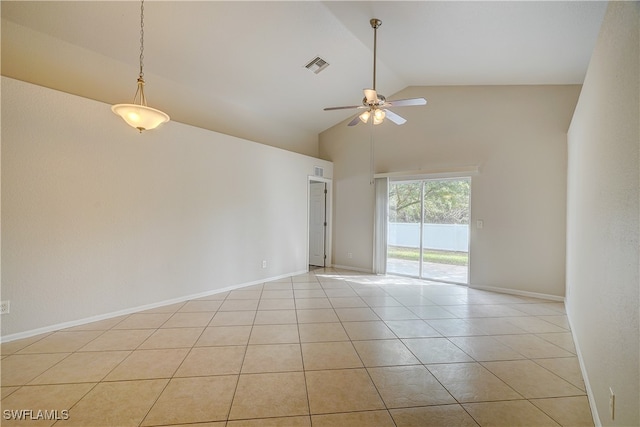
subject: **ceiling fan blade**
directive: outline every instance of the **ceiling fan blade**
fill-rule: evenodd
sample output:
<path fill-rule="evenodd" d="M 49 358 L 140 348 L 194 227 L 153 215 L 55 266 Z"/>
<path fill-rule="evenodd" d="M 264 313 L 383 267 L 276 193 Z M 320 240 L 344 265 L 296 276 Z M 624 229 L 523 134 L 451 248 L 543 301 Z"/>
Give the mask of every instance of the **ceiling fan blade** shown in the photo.
<path fill-rule="evenodd" d="M 374 89 L 364 89 L 364 94 L 366 99 L 368 103 L 374 103 L 376 102 L 378 98 L 377 93 Z"/>
<path fill-rule="evenodd" d="M 385 113 L 386 113 L 385 117 L 387 118 L 397 125 L 401 125 L 405 123 L 406 123 L 407 120 L 388 109 L 384 109 Z"/>
<path fill-rule="evenodd" d="M 348 126 L 354 126 L 358 124 L 361 121 L 359 115 L 356 115 L 352 121 L 348 123 Z"/>
<path fill-rule="evenodd" d="M 412 99 L 391 100 L 386 102 L 387 105 L 396 107 L 407 106 L 413 106 L 426 105 L 427 103 L 426 99 L 422 98 L 410 98 Z"/>
<path fill-rule="evenodd" d="M 354 106 L 348 106 L 334 107 L 330 107 L 324 108 L 324 111 L 341 110 L 345 109 L 349 109 L 364 108 L 362 105 L 356 105 Z"/>

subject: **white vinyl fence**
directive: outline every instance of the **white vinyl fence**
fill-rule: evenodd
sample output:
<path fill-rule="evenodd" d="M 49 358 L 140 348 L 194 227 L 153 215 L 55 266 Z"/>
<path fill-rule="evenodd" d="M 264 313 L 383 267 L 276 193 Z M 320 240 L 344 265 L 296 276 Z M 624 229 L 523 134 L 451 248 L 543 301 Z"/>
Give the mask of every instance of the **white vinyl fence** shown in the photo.
<path fill-rule="evenodd" d="M 423 248 L 428 249 L 468 252 L 469 244 L 469 225 L 465 224 L 423 224 Z M 419 248 L 420 230 L 420 223 L 388 223 L 388 239 L 387 244 L 391 246 L 395 246 L 415 248 Z"/>

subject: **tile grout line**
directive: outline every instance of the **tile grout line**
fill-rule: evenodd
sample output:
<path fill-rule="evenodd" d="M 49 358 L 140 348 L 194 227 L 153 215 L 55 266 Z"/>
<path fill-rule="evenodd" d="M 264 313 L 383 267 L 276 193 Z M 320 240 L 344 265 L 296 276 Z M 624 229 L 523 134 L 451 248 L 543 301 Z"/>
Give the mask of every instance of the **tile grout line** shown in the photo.
<path fill-rule="evenodd" d="M 309 385 L 307 379 L 307 370 L 305 366 L 305 361 L 304 354 L 302 348 L 302 340 L 300 332 L 300 324 L 298 316 L 298 311 L 297 304 L 295 296 L 295 291 L 293 288 L 293 282 L 292 287 L 294 307 L 296 318 L 296 322 L 298 334 L 299 341 L 300 358 L 302 366 L 302 370 L 304 382 L 306 398 L 308 413 L 309 425 L 313 427 L 313 421 L 309 389 Z M 318 281 L 319 285 L 321 283 Z"/>
<path fill-rule="evenodd" d="M 189 350 L 185 356 L 173 372 L 162 389 L 150 405 L 148 409 L 145 413 L 138 424 L 139 427 L 144 424 L 144 422 L 158 402 L 160 398 L 164 393 L 180 368 L 191 352 L 206 329 L 206 325 L 202 331 Z M 153 334 L 151 334 L 148 338 L 143 341 L 138 347 L 142 346 Z M 213 318 L 218 311 L 217 309 L 209 322 L 210 323 Z M 181 308 L 188 302 L 185 301 Z M 160 329 L 162 325 L 155 330 L 157 331 Z M 227 299 L 227 294 L 223 300 L 223 301 Z M 166 320 L 168 321 L 173 315 Z M 179 311 L 175 311 L 174 314 L 178 312 Z"/>
<path fill-rule="evenodd" d="M 262 296 L 264 289 L 264 283 L 261 283 L 260 294 L 253 317 L 253 319 L 245 347 L 236 381 L 236 383 L 230 400 L 229 407 L 226 413 L 225 422 L 225 426 L 229 421 L 231 414 L 240 382 L 242 370 L 250 342 L 253 335 L 254 327 L 260 300 Z M 231 291 L 224 300 L 226 301 L 233 291 Z"/>
<path fill-rule="evenodd" d="M 366 365 L 362 359 L 361 355 L 358 353 L 357 349 L 353 343 L 353 340 L 350 339 L 351 343 L 363 366 L 371 383 L 375 389 L 377 394 L 385 409 L 388 415 L 396 427 L 397 427 L 397 423 L 392 414 L 388 406 L 386 401 L 385 401 L 379 388 L 376 384 L 373 378 L 369 369 Z M 365 304 L 379 317 L 380 317 L 372 308 L 365 300 Z M 389 328 L 399 341 L 401 342 L 399 338 L 395 332 Z M 381 317 L 380 319 L 385 325 L 388 329 L 388 326 Z M 353 289 L 351 285 L 349 286 Z"/>

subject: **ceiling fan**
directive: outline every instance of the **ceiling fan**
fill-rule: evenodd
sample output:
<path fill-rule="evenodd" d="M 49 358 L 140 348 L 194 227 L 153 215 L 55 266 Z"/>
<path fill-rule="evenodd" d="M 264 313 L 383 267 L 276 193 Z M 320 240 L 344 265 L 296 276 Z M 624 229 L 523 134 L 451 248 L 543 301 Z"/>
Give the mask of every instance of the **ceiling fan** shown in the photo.
<path fill-rule="evenodd" d="M 387 100 L 383 95 L 376 93 L 376 61 L 377 39 L 377 29 L 381 26 L 382 21 L 374 18 L 370 20 L 370 24 L 374 31 L 373 81 L 373 89 L 364 89 L 364 97 L 361 105 L 323 108 L 326 111 L 348 109 L 365 109 L 365 111 L 354 118 L 347 126 L 355 126 L 360 122 L 367 123 L 372 115 L 373 117 L 373 124 L 377 125 L 383 122 L 386 117 L 397 125 L 403 125 L 407 120 L 387 108 L 390 107 L 397 107 L 426 105 L 427 101 L 423 98 L 416 98 L 396 100 Z"/>

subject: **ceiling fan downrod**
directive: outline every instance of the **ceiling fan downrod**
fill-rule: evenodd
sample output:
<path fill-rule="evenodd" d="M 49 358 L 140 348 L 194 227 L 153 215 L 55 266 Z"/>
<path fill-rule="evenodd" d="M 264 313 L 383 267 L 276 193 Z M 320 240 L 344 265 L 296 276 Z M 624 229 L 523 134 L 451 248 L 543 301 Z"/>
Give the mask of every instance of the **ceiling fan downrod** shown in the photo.
<path fill-rule="evenodd" d="M 377 45 L 377 29 L 381 26 L 382 22 L 381 20 L 374 18 L 370 20 L 370 24 L 371 26 L 374 30 L 374 44 L 373 67 L 373 86 L 372 88 L 375 92 L 376 88 L 376 67 Z"/>

